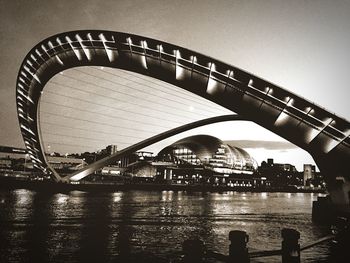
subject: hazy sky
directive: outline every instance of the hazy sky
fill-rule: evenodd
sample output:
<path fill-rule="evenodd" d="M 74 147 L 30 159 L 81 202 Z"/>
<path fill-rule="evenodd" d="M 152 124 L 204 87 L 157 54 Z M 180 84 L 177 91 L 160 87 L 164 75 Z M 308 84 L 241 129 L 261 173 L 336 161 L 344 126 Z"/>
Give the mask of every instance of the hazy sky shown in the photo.
<path fill-rule="evenodd" d="M 349 120 L 350 118 L 348 76 L 350 76 L 350 1 L 188 1 L 160 1 L 148 0 L 142 1 L 120 0 L 96 1 L 84 0 L 66 1 L 0 0 L 0 74 L 1 78 L 0 117 L 1 122 L 0 137 L 0 145 L 24 147 L 19 130 L 15 104 L 15 86 L 18 70 L 24 57 L 33 46 L 46 37 L 61 32 L 80 29 L 101 29 L 134 33 L 162 40 L 192 49 L 244 69 L 310 100 Z M 261 138 L 249 137 L 240 135 L 221 139 L 234 140 L 252 140 Z M 247 126 L 236 127 L 237 134 L 245 134 Z"/>

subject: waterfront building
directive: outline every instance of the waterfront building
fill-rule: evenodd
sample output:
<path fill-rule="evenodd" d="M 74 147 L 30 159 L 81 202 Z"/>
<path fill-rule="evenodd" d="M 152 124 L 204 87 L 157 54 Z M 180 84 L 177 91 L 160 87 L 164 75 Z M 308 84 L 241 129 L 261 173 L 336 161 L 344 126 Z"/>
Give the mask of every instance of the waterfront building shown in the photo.
<path fill-rule="evenodd" d="M 294 165 L 290 164 L 282 163 L 275 163 L 273 159 L 269 158 L 267 161 L 263 161 L 258 169 L 260 176 L 266 178 L 270 181 L 272 186 L 278 187 L 291 186 L 299 186 L 303 185 L 303 175 L 299 172 L 297 170 Z"/>
<path fill-rule="evenodd" d="M 170 184 L 203 184 L 216 185 L 249 187 L 266 184 L 266 180 L 254 176 L 257 166 L 255 160 L 243 149 L 226 144 L 216 137 L 205 135 L 197 135 L 184 138 L 166 147 L 159 152 L 154 163 L 157 167 L 156 179 Z"/>
<path fill-rule="evenodd" d="M 309 185 L 311 180 L 314 179 L 316 171 L 315 165 L 308 164 L 304 164 L 303 168 L 303 176 L 304 186 Z"/>
<path fill-rule="evenodd" d="M 51 166 L 56 170 L 64 173 L 68 173 L 74 171 L 76 171 L 87 165 L 85 159 L 76 158 L 72 157 L 64 156 L 47 156 L 48 161 Z"/>

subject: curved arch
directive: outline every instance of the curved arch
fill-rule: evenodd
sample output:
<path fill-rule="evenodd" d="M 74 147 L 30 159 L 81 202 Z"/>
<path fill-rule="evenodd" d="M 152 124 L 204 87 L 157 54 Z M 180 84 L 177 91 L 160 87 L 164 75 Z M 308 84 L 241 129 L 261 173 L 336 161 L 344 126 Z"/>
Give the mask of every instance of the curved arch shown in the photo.
<path fill-rule="evenodd" d="M 240 120 L 247 121 L 247 119 L 241 116 L 237 115 L 223 115 L 202 120 L 183 125 L 156 135 L 121 150 L 116 153 L 102 159 L 93 163 L 74 173 L 64 178 L 66 180 L 78 181 L 79 180 L 99 169 L 111 163 L 115 162 L 121 158 L 150 145 L 180 133 L 186 131 L 202 126 L 214 123 L 227 121 Z"/>
<path fill-rule="evenodd" d="M 93 30 L 82 30 L 55 35 L 44 40 L 35 46 L 26 56 L 20 68 L 17 80 L 16 98 L 19 123 L 26 147 L 35 166 L 45 172 L 50 174 L 59 180 L 59 175 L 51 168 L 46 160 L 41 142 L 40 127 L 38 120 L 38 110 L 41 93 L 49 79 L 57 73 L 70 68 L 89 65 L 104 66 L 123 69 L 150 76 L 177 86 L 199 95 L 231 110 L 281 136 L 309 152 L 322 170 L 332 171 L 328 178 L 331 179 L 340 174 L 350 179 L 348 162 L 350 154 L 350 122 L 286 90 L 238 68 L 190 50 L 161 41 L 131 34 L 117 32 Z"/>

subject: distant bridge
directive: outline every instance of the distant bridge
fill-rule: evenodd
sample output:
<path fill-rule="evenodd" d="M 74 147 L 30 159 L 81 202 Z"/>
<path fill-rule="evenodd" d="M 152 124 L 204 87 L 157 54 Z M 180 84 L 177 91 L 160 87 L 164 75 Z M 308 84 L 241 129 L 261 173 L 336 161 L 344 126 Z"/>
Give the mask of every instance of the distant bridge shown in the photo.
<path fill-rule="evenodd" d="M 161 41 L 126 33 L 92 30 L 83 30 L 64 33 L 52 36 L 39 43 L 27 54 L 20 68 L 17 80 L 16 101 L 21 132 L 28 152 L 35 167 L 50 175 L 58 181 L 63 179 L 50 166 L 46 159 L 41 139 L 38 107 L 42 91 L 47 83 L 55 74 L 70 68 L 82 66 L 103 66 L 122 69 L 139 73 L 167 82 L 201 96 L 237 113 L 244 118 L 262 126 L 309 152 L 327 179 L 328 184 L 331 188 L 336 178 L 343 178 L 348 186 L 350 179 L 350 123 L 346 120 L 313 103 L 267 81 L 235 67 L 190 50 Z M 82 171 L 85 175 L 92 171 L 93 164 Z M 349 204 L 349 197 L 344 198 Z"/>

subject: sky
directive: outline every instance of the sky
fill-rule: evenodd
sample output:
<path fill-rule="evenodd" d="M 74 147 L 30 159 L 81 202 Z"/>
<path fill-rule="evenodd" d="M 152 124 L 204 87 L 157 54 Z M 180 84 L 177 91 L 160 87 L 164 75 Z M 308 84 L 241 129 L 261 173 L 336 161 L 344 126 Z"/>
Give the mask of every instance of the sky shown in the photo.
<path fill-rule="evenodd" d="M 349 90 L 347 78 L 350 74 L 350 1 L 178 1 L 163 1 L 147 0 L 143 1 L 119 0 L 95 1 L 85 0 L 65 1 L 40 1 L 0 0 L 0 75 L 1 79 L 0 116 L 1 123 L 0 136 L 0 145 L 23 147 L 23 142 L 19 130 L 16 112 L 15 95 L 16 77 L 22 60 L 31 48 L 46 37 L 62 32 L 81 29 L 99 29 L 133 33 L 161 40 L 191 49 L 248 71 L 312 101 L 349 120 L 350 110 L 348 106 Z M 225 140 L 238 140 L 258 162 L 265 157 L 273 157 L 276 161 L 296 163 L 299 170 L 303 162 L 312 162 L 311 156 L 286 142 L 281 138 L 251 123 L 224 123 L 189 132 L 211 133 Z M 250 141 L 265 141 L 284 142 L 285 148 L 272 142 L 268 148 L 264 142 L 252 145 Z M 52 95 L 44 98 L 52 103 L 59 95 Z M 77 78 L 83 73 L 67 72 Z M 189 111 L 198 109 L 186 104 Z M 157 150 L 162 146 L 156 145 L 151 150 Z M 59 83 L 64 84 L 64 79 L 56 79 Z M 60 131 L 55 127 L 54 133 Z M 226 110 L 216 108 L 220 112 Z"/>

